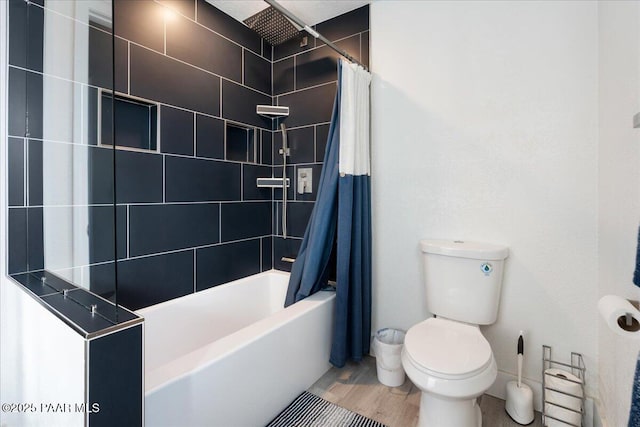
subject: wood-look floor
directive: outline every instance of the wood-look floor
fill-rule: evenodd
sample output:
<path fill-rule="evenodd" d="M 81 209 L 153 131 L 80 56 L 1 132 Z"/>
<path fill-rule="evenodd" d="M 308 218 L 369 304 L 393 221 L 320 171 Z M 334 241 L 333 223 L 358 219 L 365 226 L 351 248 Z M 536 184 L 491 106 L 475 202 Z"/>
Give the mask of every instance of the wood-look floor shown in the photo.
<path fill-rule="evenodd" d="M 417 424 L 420 396 L 420 392 L 408 378 L 401 387 L 388 387 L 381 384 L 377 381 L 375 359 L 368 356 L 363 362 L 357 363 L 353 362 L 349 363 L 342 369 L 332 368 L 314 384 L 310 387 L 309 391 L 335 404 L 385 424 L 390 427 L 413 427 Z M 485 394 L 481 400 L 480 406 L 482 411 L 484 427 L 519 427 L 506 413 L 504 409 L 504 401 Z M 542 427 L 540 414 L 536 412 L 536 418 L 530 426 L 535 427 Z"/>

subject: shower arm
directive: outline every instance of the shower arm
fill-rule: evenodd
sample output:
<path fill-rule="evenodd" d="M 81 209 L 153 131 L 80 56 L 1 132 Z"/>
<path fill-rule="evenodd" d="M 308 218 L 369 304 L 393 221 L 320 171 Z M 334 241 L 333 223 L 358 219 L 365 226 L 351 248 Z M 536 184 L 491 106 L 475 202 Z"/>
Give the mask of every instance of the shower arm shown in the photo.
<path fill-rule="evenodd" d="M 316 31 L 274 0 L 263 0 L 268 4 L 276 9 L 296 25 L 300 27 L 316 38 L 322 41 L 329 47 L 348 60 L 361 66 L 366 70 L 369 69 L 363 64 L 345 51 L 341 49 L 322 35 Z"/>

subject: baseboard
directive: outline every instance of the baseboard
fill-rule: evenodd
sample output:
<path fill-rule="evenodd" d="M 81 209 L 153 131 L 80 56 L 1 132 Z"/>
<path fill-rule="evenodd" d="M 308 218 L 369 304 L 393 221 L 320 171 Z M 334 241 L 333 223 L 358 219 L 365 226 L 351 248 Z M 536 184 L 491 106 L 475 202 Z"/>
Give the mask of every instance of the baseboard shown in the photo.
<path fill-rule="evenodd" d="M 497 379 L 491 387 L 486 393 L 492 396 L 505 400 L 506 398 L 506 386 L 509 381 L 516 381 L 518 376 L 502 371 L 498 371 Z M 534 410 L 541 412 L 542 410 L 542 383 L 538 381 L 533 380 L 523 377 L 522 382 L 532 388 L 534 399 Z M 592 398 L 587 397 L 585 401 L 585 408 L 584 427 L 594 427 L 594 410 L 595 406 Z"/>

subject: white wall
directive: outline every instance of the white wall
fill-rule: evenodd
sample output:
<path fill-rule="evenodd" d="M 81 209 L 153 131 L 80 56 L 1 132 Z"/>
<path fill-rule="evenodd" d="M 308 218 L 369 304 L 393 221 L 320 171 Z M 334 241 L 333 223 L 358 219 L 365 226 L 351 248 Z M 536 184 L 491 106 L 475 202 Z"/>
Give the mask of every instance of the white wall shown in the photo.
<path fill-rule="evenodd" d="M 84 425 L 84 413 L 75 411 L 75 404 L 85 403 L 85 342 L 83 338 L 42 306 L 10 280 L 2 276 L 0 286 L 1 301 L 0 314 L 0 326 L 2 337 L 2 357 L 0 361 L 0 388 L 2 392 L 2 403 L 34 403 L 35 411 L 18 412 L 2 411 L 2 427 L 52 426 L 69 427 Z M 72 404 L 70 411 L 52 413 L 40 404 Z"/>
<path fill-rule="evenodd" d="M 516 341 L 519 329 L 527 331 L 524 376 L 541 381 L 541 344 L 550 344 L 558 358 L 567 359 L 571 350 L 585 354 L 589 386 L 597 385 L 597 317 L 595 309 L 598 295 L 597 239 L 598 129 L 598 67 L 597 2 L 446 2 L 378 1 L 371 4 L 371 57 L 374 74 L 372 93 L 372 165 L 374 260 L 374 328 L 393 326 L 405 329 L 427 317 L 424 295 L 418 241 L 423 238 L 449 238 L 505 243 L 512 249 L 506 267 L 499 318 L 494 325 L 482 328 L 494 351 L 499 370 L 514 373 Z"/>
<path fill-rule="evenodd" d="M 600 110 L 599 119 L 599 290 L 600 295 L 615 294 L 636 300 L 640 299 L 640 291 L 631 282 L 635 263 L 636 239 L 640 217 L 640 129 L 632 129 L 632 116 L 640 110 L 640 2 L 607 1 L 599 3 L 599 44 L 600 48 L 599 89 Z M 599 326 L 599 345 L 600 395 L 607 424 L 611 427 L 626 425 L 627 421 L 636 358 L 640 349 L 640 341 L 617 337 L 600 321 Z"/>

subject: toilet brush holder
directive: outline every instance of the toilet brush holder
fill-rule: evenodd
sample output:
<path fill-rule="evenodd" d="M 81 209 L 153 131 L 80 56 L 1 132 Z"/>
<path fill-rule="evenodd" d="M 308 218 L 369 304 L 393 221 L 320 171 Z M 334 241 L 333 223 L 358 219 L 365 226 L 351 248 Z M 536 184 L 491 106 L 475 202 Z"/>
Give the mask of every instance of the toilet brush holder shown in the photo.
<path fill-rule="evenodd" d="M 523 383 L 518 384 L 518 381 L 511 381 L 507 383 L 506 392 L 506 398 L 505 409 L 509 416 L 516 422 L 522 425 L 526 425 L 532 423 L 534 419 L 533 394 L 532 389 L 527 385 Z"/>
<path fill-rule="evenodd" d="M 533 394 L 531 388 L 522 382 L 522 369 L 524 354 L 524 332 L 520 330 L 517 346 L 517 358 L 518 372 L 517 381 L 511 381 L 507 383 L 506 392 L 506 399 L 505 408 L 510 417 L 516 422 L 523 425 L 529 424 L 534 421 Z"/>

